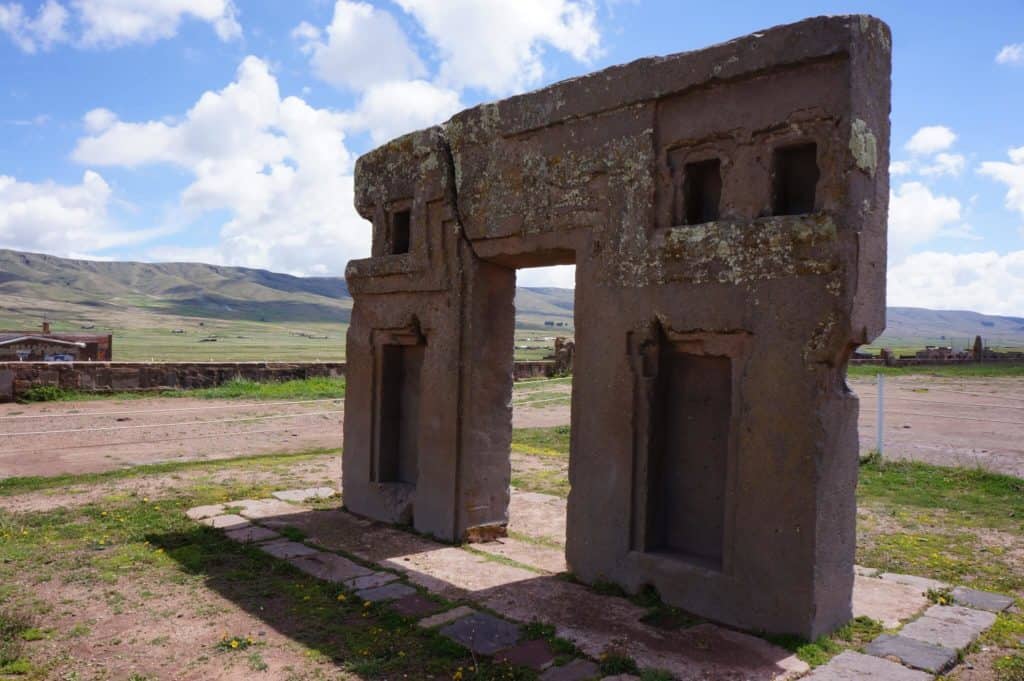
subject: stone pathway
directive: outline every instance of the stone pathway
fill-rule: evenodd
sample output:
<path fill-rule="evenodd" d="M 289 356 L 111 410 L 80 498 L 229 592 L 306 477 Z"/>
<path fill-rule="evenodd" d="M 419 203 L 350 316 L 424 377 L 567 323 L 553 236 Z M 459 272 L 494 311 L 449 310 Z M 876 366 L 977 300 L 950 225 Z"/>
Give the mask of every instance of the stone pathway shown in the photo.
<path fill-rule="evenodd" d="M 996 614 L 1014 605 L 1010 597 L 947 585 L 933 580 L 857 568 L 854 590 L 854 614 L 879 621 L 887 629 L 860 653 L 847 651 L 811 672 L 805 662 L 760 638 L 709 623 L 674 629 L 660 628 L 643 622 L 649 611 L 627 599 L 602 595 L 558 575 L 566 570 L 563 550 L 564 526 L 552 525 L 550 517 L 564 501 L 543 495 L 512 494 L 521 511 L 514 537 L 468 547 L 453 547 L 392 527 L 358 518 L 341 509 L 313 510 L 302 503 L 333 497 L 336 491 L 326 488 L 276 492 L 273 499 L 247 500 L 190 509 L 187 517 L 223 531 L 233 541 L 251 544 L 317 578 L 341 585 L 364 601 L 383 603 L 401 615 L 418 618 L 421 627 L 434 629 L 476 653 L 536 670 L 541 681 L 583 681 L 602 678 L 597 661 L 611 655 L 630 658 L 642 669 L 662 670 L 683 681 L 782 681 L 804 677 L 818 681 L 857 681 L 864 679 L 923 681 L 954 666 L 961 652 L 995 622 Z M 571 641 L 583 655 L 559 665 L 546 640 L 524 640 L 522 625 L 536 621 L 554 626 L 558 637 Z M 926 594 L 930 590 L 948 593 L 957 605 L 932 605 Z M 286 527 L 299 529 L 307 538 L 303 543 L 284 538 Z M 603 681 L 625 681 L 634 675 L 603 676 Z"/>

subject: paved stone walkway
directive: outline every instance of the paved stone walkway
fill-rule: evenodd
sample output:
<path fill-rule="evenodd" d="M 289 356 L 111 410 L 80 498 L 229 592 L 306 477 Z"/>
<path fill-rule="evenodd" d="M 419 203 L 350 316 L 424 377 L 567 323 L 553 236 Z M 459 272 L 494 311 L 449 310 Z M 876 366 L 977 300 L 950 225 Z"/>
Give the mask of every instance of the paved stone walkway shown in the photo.
<path fill-rule="evenodd" d="M 434 629 L 480 655 L 488 655 L 539 671 L 541 681 L 584 681 L 601 678 L 598 661 L 610 654 L 632 658 L 641 669 L 660 669 L 683 681 L 784 681 L 803 677 L 817 681 L 924 681 L 955 666 L 961 652 L 995 622 L 996 614 L 1014 605 L 1010 597 L 948 585 L 929 579 L 857 568 L 854 590 L 854 615 L 871 617 L 887 629 L 861 652 L 847 651 L 810 673 L 809 667 L 789 652 L 756 637 L 706 622 L 673 631 L 644 623 L 648 610 L 626 599 L 603 595 L 556 575 L 566 570 L 558 527 L 552 532 L 549 514 L 565 501 L 544 495 L 513 494 L 513 505 L 533 506 L 537 527 L 519 525 L 517 533 L 524 536 L 463 548 L 444 545 L 400 529 L 358 518 L 340 509 L 314 510 L 301 504 L 335 495 L 334 489 L 318 488 L 276 492 L 273 499 L 247 500 L 190 509 L 187 517 L 223 531 L 231 540 L 250 544 L 317 578 L 341 585 L 363 600 L 384 603 L 405 616 L 420 618 L 419 626 Z M 544 640 L 524 640 L 521 625 L 535 621 L 554 625 L 558 636 L 573 642 L 584 656 L 559 666 Z M 930 605 L 928 590 L 950 592 L 955 606 Z M 304 542 L 289 541 L 277 531 L 287 527 L 299 528 L 307 538 Z M 622 674 L 604 677 L 602 681 L 623 681 L 638 677 Z"/>

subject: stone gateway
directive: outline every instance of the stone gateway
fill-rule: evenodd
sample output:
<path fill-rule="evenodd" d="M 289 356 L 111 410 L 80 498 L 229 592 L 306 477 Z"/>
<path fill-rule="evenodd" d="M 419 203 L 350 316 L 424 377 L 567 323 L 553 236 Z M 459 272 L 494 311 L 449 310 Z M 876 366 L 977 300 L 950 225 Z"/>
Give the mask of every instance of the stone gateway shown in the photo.
<path fill-rule="evenodd" d="M 358 159 L 355 207 L 373 226 L 372 257 L 350 262 L 345 273 L 354 302 L 348 339 L 343 498 L 351 511 L 453 541 L 501 536 L 508 521 L 515 274 L 519 267 L 575 263 L 577 277 L 567 558 L 571 571 L 585 582 L 612 580 L 633 593 L 650 583 L 670 605 L 738 627 L 816 638 L 851 618 L 858 450 L 858 401 L 844 380 L 853 350 L 884 330 L 890 90 L 890 31 L 881 21 L 864 15 L 808 19 L 695 52 L 645 59 L 462 112 L 443 125 L 403 136 Z"/>

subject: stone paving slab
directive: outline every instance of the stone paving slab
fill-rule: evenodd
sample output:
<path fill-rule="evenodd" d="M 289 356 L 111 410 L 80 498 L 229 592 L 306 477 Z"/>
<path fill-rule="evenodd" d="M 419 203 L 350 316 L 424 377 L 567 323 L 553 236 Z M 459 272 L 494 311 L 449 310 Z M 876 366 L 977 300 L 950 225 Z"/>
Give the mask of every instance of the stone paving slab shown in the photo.
<path fill-rule="evenodd" d="M 431 550 L 395 556 L 381 561 L 382 566 L 404 573 L 409 581 L 422 587 L 433 593 L 455 600 L 460 600 L 488 590 L 517 582 L 533 580 L 542 577 L 538 573 L 514 566 L 499 563 L 461 548 L 439 545 Z"/>
<path fill-rule="evenodd" d="M 576 659 L 563 666 L 550 668 L 539 677 L 540 681 L 591 681 L 600 678 L 600 669 L 595 663 L 589 660 Z"/>
<path fill-rule="evenodd" d="M 440 630 L 441 634 L 463 645 L 474 653 L 485 655 L 491 655 L 516 644 L 520 637 L 520 631 L 518 626 L 509 622 L 486 613 L 478 612 L 459 619 L 445 626 Z"/>
<path fill-rule="evenodd" d="M 630 674 L 619 674 L 614 676 L 607 676 L 600 680 L 602 681 L 641 681 L 640 677 Z"/>
<path fill-rule="evenodd" d="M 556 574 L 567 571 L 564 547 L 556 548 L 519 539 L 507 537 L 490 542 L 478 543 L 473 545 L 474 549 L 537 568 L 549 573 Z"/>
<path fill-rule="evenodd" d="M 845 651 L 826 664 L 814 670 L 809 676 L 805 677 L 807 681 L 930 681 L 934 677 L 927 672 L 912 670 L 891 661 L 851 651 Z"/>
<path fill-rule="evenodd" d="M 495 661 L 500 664 L 510 664 L 529 668 L 538 671 L 542 671 L 552 666 L 555 660 L 555 655 L 549 643 L 541 638 L 521 643 L 495 654 Z"/>
<path fill-rule="evenodd" d="M 338 584 L 357 578 L 374 574 L 372 570 L 336 554 L 324 552 L 317 553 L 293 558 L 288 561 L 299 569 L 319 579 Z M 365 585 L 361 588 L 368 588 L 372 585 Z"/>
<path fill-rule="evenodd" d="M 966 647 L 995 622 L 997 616 L 990 612 L 972 609 L 959 606 L 943 606 L 935 605 L 928 609 L 922 617 L 906 625 L 900 632 L 901 636 L 940 646 L 954 650 L 960 650 Z"/>
<path fill-rule="evenodd" d="M 431 628 L 440 626 L 473 614 L 478 612 L 467 606 L 459 606 L 455 608 L 423 619 L 417 623 L 420 628 Z"/>
<path fill-rule="evenodd" d="M 756 637 L 708 624 L 672 631 L 657 629 L 639 621 L 648 611 L 624 599 L 598 595 L 584 586 L 553 577 L 538 577 L 475 594 L 474 598 L 482 605 L 512 620 L 525 623 L 536 619 L 554 625 L 559 636 L 571 641 L 590 657 L 595 658 L 612 651 L 632 657 L 642 668 L 663 669 L 682 679 L 742 679 L 746 681 L 779 681 L 795 678 L 810 668 L 792 653 Z"/>
<path fill-rule="evenodd" d="M 914 587 L 924 594 L 930 590 L 934 590 L 938 591 L 950 588 L 949 584 L 937 580 L 921 577 L 896 573 L 883 572 L 878 577 L 884 581 L 887 581 Z"/>
<path fill-rule="evenodd" d="M 275 518 L 279 520 L 283 518 L 311 512 L 310 508 L 297 505 L 274 499 L 265 499 L 253 501 L 248 500 L 230 505 L 235 506 L 242 505 L 240 515 L 251 520 L 261 520 Z"/>
<path fill-rule="evenodd" d="M 245 528 L 251 526 L 251 523 L 246 519 L 238 515 L 232 514 L 226 514 L 224 515 L 214 516 L 201 519 L 199 522 L 215 529 L 219 529 L 228 530 Z"/>
<path fill-rule="evenodd" d="M 957 604 L 968 607 L 995 613 L 1004 612 L 1016 603 L 1013 598 L 1002 594 L 981 591 L 963 587 L 956 587 L 951 593 Z"/>
<path fill-rule="evenodd" d="M 937 674 L 944 672 L 956 662 L 957 654 L 955 650 L 898 635 L 881 634 L 864 649 L 868 655 L 898 661 L 907 666 Z"/>
<path fill-rule="evenodd" d="M 929 606 L 929 601 L 918 587 L 878 578 L 855 575 L 853 593 L 853 617 L 866 616 L 882 623 L 885 628 L 896 628 L 904 621 L 913 617 Z"/>
<path fill-rule="evenodd" d="M 320 552 L 304 544 L 284 539 L 286 540 L 276 541 L 259 545 L 258 548 L 262 551 L 280 559 L 286 559 L 317 554 Z"/>
<path fill-rule="evenodd" d="M 378 587 L 395 581 L 399 579 L 397 575 L 389 572 L 372 572 L 369 574 L 348 579 L 344 582 L 345 586 L 353 590 L 360 590 Z"/>
<path fill-rule="evenodd" d="M 435 614 L 445 606 L 418 593 L 414 593 L 410 595 L 395 601 L 391 605 L 392 609 L 404 616 L 420 618 Z"/>
<path fill-rule="evenodd" d="M 329 487 L 317 487 L 303 489 L 285 490 L 274 492 L 272 496 L 281 501 L 297 503 L 302 503 L 310 501 L 330 498 L 338 494 L 337 490 Z"/>
<path fill-rule="evenodd" d="M 218 504 L 216 505 L 210 505 L 195 507 L 186 511 L 186 516 L 191 520 L 196 521 L 215 516 L 223 515 L 225 508 L 223 504 Z"/>
<path fill-rule="evenodd" d="M 241 543 L 259 543 L 276 539 L 280 539 L 281 535 L 269 529 L 253 525 L 235 529 L 229 529 L 224 532 L 228 539 Z"/>
<path fill-rule="evenodd" d="M 355 595 L 365 601 L 374 602 L 380 602 L 393 601 L 413 595 L 417 593 L 413 587 L 399 582 L 395 582 L 385 585 L 359 591 Z"/>

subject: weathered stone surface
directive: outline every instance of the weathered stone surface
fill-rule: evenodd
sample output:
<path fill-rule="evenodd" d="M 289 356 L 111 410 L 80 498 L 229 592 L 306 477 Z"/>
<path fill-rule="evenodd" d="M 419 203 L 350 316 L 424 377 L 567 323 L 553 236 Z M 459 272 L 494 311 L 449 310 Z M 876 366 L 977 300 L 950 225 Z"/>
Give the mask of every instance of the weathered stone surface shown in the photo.
<path fill-rule="evenodd" d="M 500 619 L 486 613 L 475 613 L 459 619 L 445 626 L 440 630 L 441 634 L 463 645 L 475 653 L 486 655 L 491 655 L 516 644 L 520 637 L 519 627 L 505 620 Z"/>
<path fill-rule="evenodd" d="M 864 649 L 866 653 L 873 656 L 898 661 L 907 666 L 937 674 L 942 673 L 953 665 L 958 657 L 955 650 L 899 635 L 881 634 Z"/>
<path fill-rule="evenodd" d="M 287 559 L 318 554 L 317 550 L 304 544 L 285 539 L 264 544 L 258 545 L 260 550 L 273 556 L 282 559 Z"/>
<path fill-rule="evenodd" d="M 281 538 L 279 534 L 266 528 L 251 525 L 243 528 L 225 530 L 225 535 L 231 540 L 242 543 L 258 543 Z"/>
<path fill-rule="evenodd" d="M 262 520 L 273 519 L 281 521 L 300 514 L 311 512 L 309 508 L 273 499 L 265 499 L 261 500 L 247 500 L 230 505 L 235 506 L 241 506 L 240 515 L 251 520 Z"/>
<path fill-rule="evenodd" d="M 541 672 L 553 664 L 555 656 L 549 644 L 543 638 L 524 642 L 495 654 L 495 662 L 527 667 Z"/>
<path fill-rule="evenodd" d="M 547 576 L 521 582 L 516 582 L 475 595 L 481 604 L 510 619 L 524 623 L 537 620 L 555 625 L 558 635 L 573 642 L 587 655 L 596 658 L 606 653 L 615 652 L 632 657 L 642 668 L 663 669 L 682 679 L 745 679 L 781 681 L 797 677 L 808 670 L 808 666 L 794 655 L 759 638 L 709 624 L 678 630 L 664 631 L 644 624 L 641 620 L 647 611 L 625 599 L 598 595 L 585 587 Z"/>
<path fill-rule="evenodd" d="M 419 618 L 429 616 L 436 613 L 444 607 L 437 602 L 418 593 L 414 593 L 398 600 L 391 604 L 392 609 L 402 615 L 409 617 L 415 617 Z"/>
<path fill-rule="evenodd" d="M 994 613 L 957 606 L 943 606 L 935 605 L 928 609 L 923 616 L 905 626 L 900 632 L 901 636 L 956 650 L 964 649 L 995 622 L 996 617 Z"/>
<path fill-rule="evenodd" d="M 640 677 L 635 676 L 630 674 L 620 674 L 613 676 L 607 676 L 600 680 L 602 681 L 640 681 Z"/>
<path fill-rule="evenodd" d="M 317 578 L 334 583 L 345 583 L 356 578 L 375 574 L 372 570 L 336 554 L 324 552 L 320 552 L 294 558 L 289 561 L 301 570 Z M 370 585 L 365 585 L 361 588 L 368 588 Z"/>
<path fill-rule="evenodd" d="M 418 622 L 418 626 L 425 628 L 434 628 L 476 613 L 478 612 L 467 606 L 459 606 L 450 610 L 423 619 Z"/>
<path fill-rule="evenodd" d="M 199 522 L 215 529 L 239 529 L 247 527 L 251 525 L 250 521 L 236 514 L 226 514 L 203 518 Z"/>
<path fill-rule="evenodd" d="M 921 577 L 896 573 L 883 572 L 877 576 L 884 581 L 886 581 L 913 587 L 919 590 L 921 594 L 925 594 L 930 590 L 935 590 L 937 591 L 949 588 L 948 584 L 937 580 Z"/>
<path fill-rule="evenodd" d="M 986 592 L 957 586 L 952 593 L 954 600 L 960 605 L 976 609 L 997 613 L 1005 611 L 1015 604 L 1015 600 L 1011 597 L 1001 594 Z"/>
<path fill-rule="evenodd" d="M 589 660 L 576 659 L 563 666 L 555 667 L 550 668 L 540 676 L 540 681 L 592 681 L 600 677 L 600 670 L 597 664 Z"/>
<path fill-rule="evenodd" d="M 195 507 L 186 511 L 186 516 L 192 520 L 196 521 L 215 516 L 224 514 L 224 504 L 218 504 L 216 505 L 211 505 Z"/>
<path fill-rule="evenodd" d="M 272 494 L 273 497 L 281 501 L 297 503 L 330 498 L 338 494 L 335 489 L 328 487 L 318 487 L 314 488 L 277 491 Z"/>
<path fill-rule="evenodd" d="M 380 571 L 382 572 L 373 572 L 367 575 L 355 577 L 344 582 L 347 587 L 353 590 L 362 590 L 381 586 L 395 581 L 400 578 L 393 573 Z"/>
<path fill-rule="evenodd" d="M 354 302 L 348 335 L 344 473 L 346 506 L 359 515 L 404 524 L 446 540 L 463 540 L 473 528 L 508 525 L 515 272 L 518 267 L 576 263 L 577 287 L 570 495 L 566 539 L 567 564 L 582 581 L 612 580 L 631 592 L 651 583 L 667 602 L 732 626 L 816 637 L 850 620 L 853 583 L 858 402 L 842 382 L 851 349 L 876 337 L 884 327 L 891 37 L 884 23 L 865 15 L 809 19 L 694 52 L 640 61 L 462 112 L 444 124 L 403 136 L 359 158 L 356 169 L 355 208 L 373 225 L 372 257 L 348 263 L 346 277 Z M 422 560 L 409 553 L 387 557 L 436 576 L 456 555 L 439 552 Z M 500 579 L 471 581 L 460 570 L 440 578 L 466 592 L 504 590 Z"/>
<path fill-rule="evenodd" d="M 402 583 L 396 582 L 381 586 L 362 590 L 357 592 L 356 596 L 366 601 L 373 602 L 382 602 L 391 601 L 407 597 L 416 594 L 416 590 L 414 588 Z"/>
<path fill-rule="evenodd" d="M 894 662 L 852 651 L 846 651 L 835 657 L 825 665 L 817 668 L 807 677 L 807 681 L 931 681 L 933 675 L 923 672 L 910 669 Z"/>
<path fill-rule="evenodd" d="M 854 581 L 853 600 L 853 613 L 855 617 L 866 616 L 883 624 L 885 628 L 896 628 L 904 621 L 908 620 L 926 608 L 930 603 L 918 587 L 872 577 L 857 576 Z"/>

